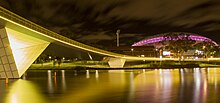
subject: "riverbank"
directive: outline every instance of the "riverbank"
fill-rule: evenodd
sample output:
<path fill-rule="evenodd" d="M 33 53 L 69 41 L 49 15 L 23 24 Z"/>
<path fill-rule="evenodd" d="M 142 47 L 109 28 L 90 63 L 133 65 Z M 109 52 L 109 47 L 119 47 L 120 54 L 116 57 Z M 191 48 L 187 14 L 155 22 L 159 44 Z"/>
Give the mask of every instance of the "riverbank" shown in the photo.
<path fill-rule="evenodd" d="M 132 65 L 128 65 L 122 68 L 111 68 L 105 63 L 97 63 L 93 64 L 89 63 L 88 64 L 70 63 L 64 63 L 60 65 L 53 65 L 52 63 L 36 64 L 32 64 L 30 68 L 28 69 L 37 70 L 69 70 L 73 69 L 74 70 L 108 70 L 114 70 L 133 69 L 162 69 L 160 68 L 167 69 L 184 68 L 207 68 L 212 67 L 212 68 L 216 67 L 220 67 L 220 65 L 215 63 L 215 64 L 210 63 L 206 63 L 182 62 L 183 63 L 175 62 L 167 62 L 159 63 L 161 62 L 158 62 L 154 63 L 150 63 L 140 64 Z"/>

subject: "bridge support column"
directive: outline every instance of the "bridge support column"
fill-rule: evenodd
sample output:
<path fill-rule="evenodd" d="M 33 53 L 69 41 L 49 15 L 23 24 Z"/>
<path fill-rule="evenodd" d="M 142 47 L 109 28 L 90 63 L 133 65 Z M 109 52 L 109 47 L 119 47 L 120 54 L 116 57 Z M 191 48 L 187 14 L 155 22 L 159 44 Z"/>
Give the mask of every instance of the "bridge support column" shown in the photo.
<path fill-rule="evenodd" d="M 0 29 L 0 78 L 20 78 L 29 67 L 37 58 L 46 48 L 49 44 L 49 42 L 36 38 L 20 32 L 7 28 L 4 28 Z"/>
<path fill-rule="evenodd" d="M 108 65 L 109 63 L 110 68 L 123 68 L 126 60 L 121 58 L 109 58 Z"/>

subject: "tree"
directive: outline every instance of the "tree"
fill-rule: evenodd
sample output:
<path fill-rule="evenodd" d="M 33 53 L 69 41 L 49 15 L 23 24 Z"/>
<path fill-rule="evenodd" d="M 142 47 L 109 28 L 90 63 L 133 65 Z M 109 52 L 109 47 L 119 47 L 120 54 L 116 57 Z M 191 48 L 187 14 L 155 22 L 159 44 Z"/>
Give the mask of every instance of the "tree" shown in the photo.
<path fill-rule="evenodd" d="M 193 49 L 193 45 L 197 42 L 194 40 L 192 40 L 189 36 L 191 35 L 187 34 L 183 34 L 171 33 L 167 35 L 165 35 L 162 37 L 166 40 L 164 41 L 170 41 L 166 44 L 165 48 L 166 50 L 170 50 L 172 52 L 178 57 L 180 58 L 180 56 L 183 56 L 183 53 L 189 51 L 187 50 Z"/>
<path fill-rule="evenodd" d="M 206 42 L 201 42 L 194 45 L 194 47 L 195 49 L 200 50 L 204 52 L 204 56 L 207 58 L 208 57 L 210 57 L 210 55 L 213 55 L 213 52 L 218 50 L 217 49 L 217 48 L 210 43 Z"/>

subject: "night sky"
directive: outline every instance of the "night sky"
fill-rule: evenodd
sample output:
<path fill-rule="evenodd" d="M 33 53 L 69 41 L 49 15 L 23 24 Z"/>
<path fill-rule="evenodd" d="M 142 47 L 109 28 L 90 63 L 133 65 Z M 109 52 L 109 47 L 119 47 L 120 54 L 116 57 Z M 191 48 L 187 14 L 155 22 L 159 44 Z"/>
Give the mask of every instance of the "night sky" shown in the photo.
<path fill-rule="evenodd" d="M 194 33 L 205 36 L 214 40 L 219 43 L 220 39 L 219 37 L 220 33 L 220 1 L 214 0 L 0 0 L 0 5 L 19 15 L 40 25 L 46 28 L 56 32 L 65 36 L 81 42 L 87 44 L 98 47 L 111 46 L 116 46 L 116 37 L 115 33 L 117 29 L 121 29 L 120 36 L 120 41 L 121 45 L 129 46 L 149 36 L 161 33 L 172 32 L 189 32 Z"/>

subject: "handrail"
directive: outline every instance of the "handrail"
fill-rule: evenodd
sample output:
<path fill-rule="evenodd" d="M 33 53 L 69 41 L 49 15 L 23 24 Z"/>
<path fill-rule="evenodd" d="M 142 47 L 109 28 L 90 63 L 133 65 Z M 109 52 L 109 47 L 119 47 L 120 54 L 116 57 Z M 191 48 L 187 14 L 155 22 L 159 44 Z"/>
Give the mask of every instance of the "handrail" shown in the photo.
<path fill-rule="evenodd" d="M 96 48 L 79 42 L 66 37 L 58 34 L 59 33 L 56 33 L 43 27 L 38 25 L 38 24 L 32 22 L 16 14 L 0 6 L 0 16 L 6 18 L 10 20 L 26 27 L 33 30 L 47 35 L 48 36 L 53 37 L 51 38 L 57 39 L 61 41 L 66 42 L 68 45 L 68 43 L 75 46 L 76 47 L 81 48 L 81 49 L 89 51 L 100 54 L 114 57 L 124 57 L 124 55 L 111 52 Z"/>

